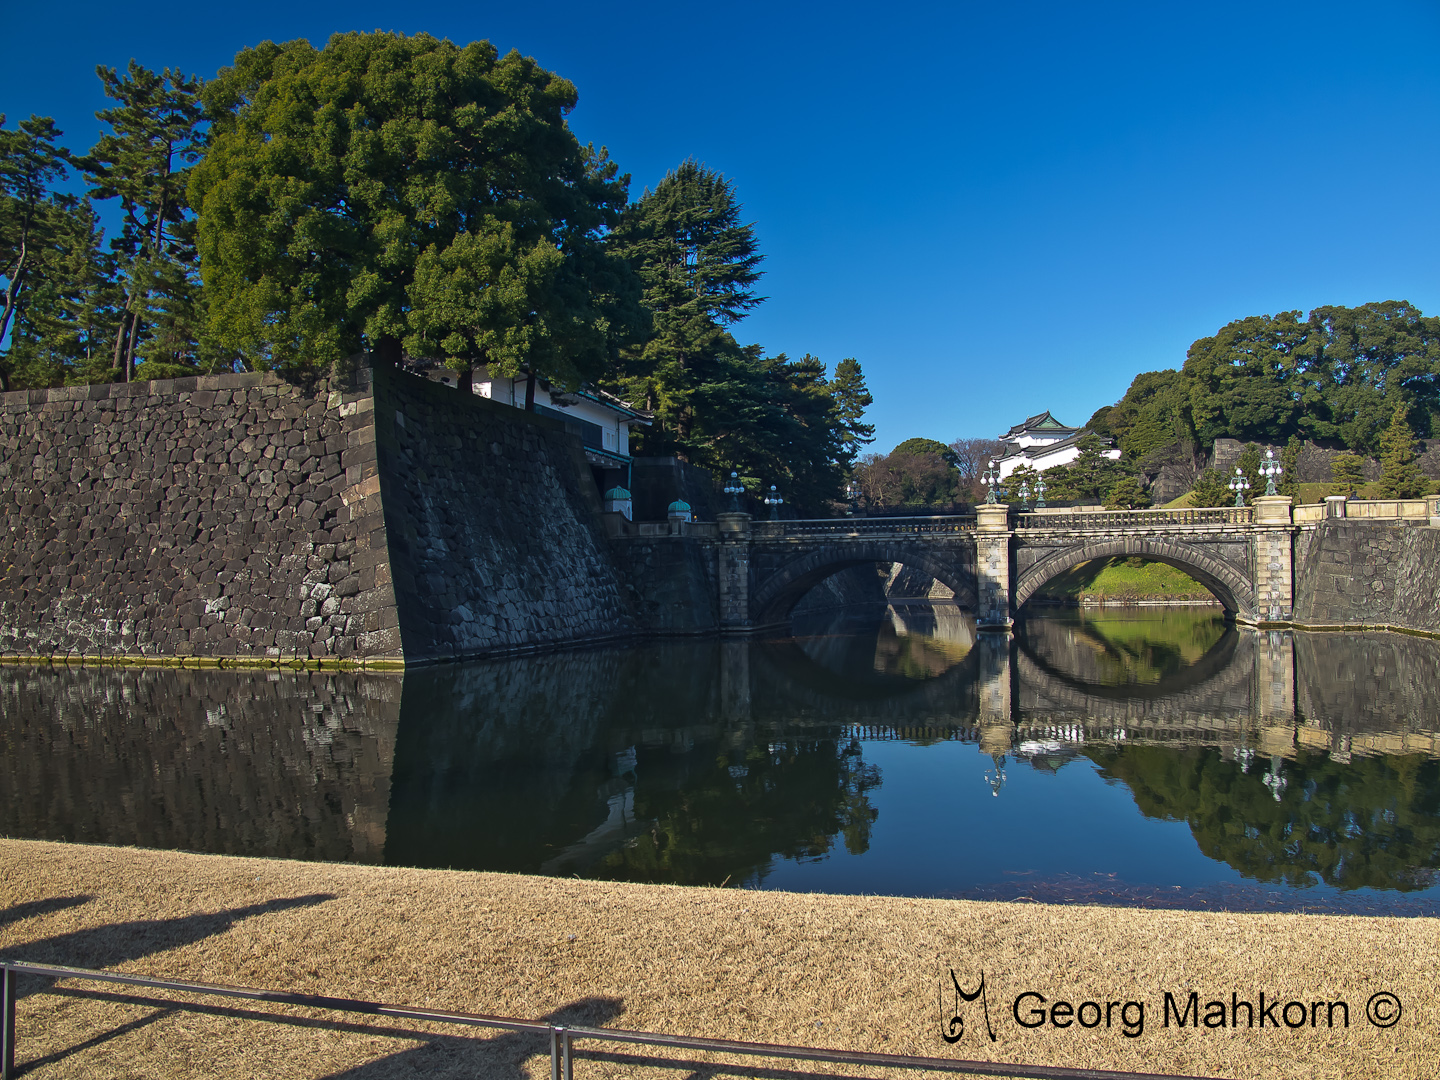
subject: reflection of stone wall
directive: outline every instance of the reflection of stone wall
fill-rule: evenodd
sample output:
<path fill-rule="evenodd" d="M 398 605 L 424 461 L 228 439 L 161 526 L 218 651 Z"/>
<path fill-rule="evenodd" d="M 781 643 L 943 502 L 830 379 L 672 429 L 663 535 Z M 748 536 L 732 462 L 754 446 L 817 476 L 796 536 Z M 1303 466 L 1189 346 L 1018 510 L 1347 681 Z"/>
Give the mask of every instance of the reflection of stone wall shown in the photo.
<path fill-rule="evenodd" d="M 1383 625 L 1440 633 L 1440 529 L 1342 521 L 1326 521 L 1297 540 L 1297 560 L 1295 621 L 1308 625 Z"/>
<path fill-rule="evenodd" d="M 1337 731 L 1354 732 L 1440 729 L 1437 705 L 1440 701 L 1440 642 L 1391 633 L 1295 634 L 1297 705 L 1306 721 Z"/>
<path fill-rule="evenodd" d="M 392 758 L 400 705 L 400 679 L 394 676 L 222 670 L 26 668 L 0 667 L 0 790 L 0 833 L 24 837 L 322 860 L 379 861 L 384 844 Z"/>

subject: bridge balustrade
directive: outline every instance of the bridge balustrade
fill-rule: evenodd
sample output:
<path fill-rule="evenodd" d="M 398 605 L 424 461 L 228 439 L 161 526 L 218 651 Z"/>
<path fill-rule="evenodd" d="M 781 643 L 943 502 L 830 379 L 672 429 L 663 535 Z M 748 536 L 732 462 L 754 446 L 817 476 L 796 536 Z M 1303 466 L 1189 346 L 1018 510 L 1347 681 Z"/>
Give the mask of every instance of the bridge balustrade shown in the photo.
<path fill-rule="evenodd" d="M 752 534 L 755 539 L 774 539 L 822 536 L 837 538 L 849 537 L 958 535 L 975 532 L 977 525 L 974 515 L 948 515 L 944 516 L 840 519 L 808 519 L 752 522 Z"/>
<path fill-rule="evenodd" d="M 1223 507 L 1219 508 L 1191 508 L 1044 513 L 1034 512 L 1020 513 L 1017 523 L 1017 529 L 1070 531 L 1081 530 L 1108 530 L 1149 529 L 1159 527 L 1248 526 L 1254 523 L 1254 507 Z"/>

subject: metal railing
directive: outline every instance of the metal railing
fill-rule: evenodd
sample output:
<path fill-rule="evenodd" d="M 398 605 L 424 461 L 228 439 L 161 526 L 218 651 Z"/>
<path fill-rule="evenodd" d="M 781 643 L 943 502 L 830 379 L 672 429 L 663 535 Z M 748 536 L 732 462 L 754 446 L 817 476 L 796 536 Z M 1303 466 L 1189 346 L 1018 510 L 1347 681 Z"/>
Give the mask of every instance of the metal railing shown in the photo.
<path fill-rule="evenodd" d="M 683 1036 L 631 1030 L 559 1025 L 543 1021 L 392 1005 L 366 1000 L 170 980 L 113 972 L 19 961 L 3 963 L 0 978 L 0 1080 L 17 1077 L 15 1007 L 18 974 L 121 984 L 174 992 L 227 997 L 328 1010 L 529 1033 L 547 1037 L 549 1042 L 552 1080 L 573 1080 L 574 1041 L 584 1039 L 663 1048 L 761 1057 L 1044 1080 L 1204 1080 L 1197 1077 L 924 1057 Z"/>
<path fill-rule="evenodd" d="M 1044 530 L 1104 530 L 1111 531 L 1127 529 L 1182 526 L 1217 526 L 1252 525 L 1254 518 L 1254 507 L 1224 507 L 1220 508 L 1194 508 L 1093 511 L 1070 513 L 1051 513 L 1024 512 L 1018 515 L 1017 528 Z"/>
<path fill-rule="evenodd" d="M 875 536 L 955 535 L 971 533 L 976 530 L 976 517 L 972 515 L 938 515 L 931 516 L 782 520 L 778 521 L 754 521 L 751 526 L 752 535 L 755 539 L 800 536 L 862 537 Z"/>

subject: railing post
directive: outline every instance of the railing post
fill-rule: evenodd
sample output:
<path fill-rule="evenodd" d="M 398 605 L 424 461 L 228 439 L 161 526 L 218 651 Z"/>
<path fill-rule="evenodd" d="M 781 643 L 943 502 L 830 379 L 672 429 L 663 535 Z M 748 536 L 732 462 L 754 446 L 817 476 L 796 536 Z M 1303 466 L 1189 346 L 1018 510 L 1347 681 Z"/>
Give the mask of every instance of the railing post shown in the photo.
<path fill-rule="evenodd" d="M 561 1055 L 560 1050 L 562 1027 L 555 1026 L 551 1028 L 550 1034 L 551 1072 L 551 1080 L 561 1080 Z"/>
<path fill-rule="evenodd" d="M 11 1080 L 15 1075 L 15 1056 L 16 1045 L 15 1004 L 16 1000 L 17 974 L 9 965 L 3 965 L 3 975 L 0 979 L 0 1012 L 0 1080 Z"/>

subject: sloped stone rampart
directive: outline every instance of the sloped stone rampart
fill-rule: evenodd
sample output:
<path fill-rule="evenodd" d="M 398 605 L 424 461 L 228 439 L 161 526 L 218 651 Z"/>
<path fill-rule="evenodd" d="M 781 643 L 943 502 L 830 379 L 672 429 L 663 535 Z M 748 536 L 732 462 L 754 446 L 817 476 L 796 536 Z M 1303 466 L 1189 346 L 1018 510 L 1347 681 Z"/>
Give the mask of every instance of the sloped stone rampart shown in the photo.
<path fill-rule="evenodd" d="M 563 424 L 392 370 L 376 368 L 374 424 L 385 522 L 406 662 L 454 659 L 601 640 L 635 633 L 636 622 L 601 523 L 599 494 L 593 487 L 578 438 L 566 432 Z"/>
<path fill-rule="evenodd" d="M 0 652 L 7 655 L 249 659 L 395 659 L 400 649 L 379 504 L 364 493 L 378 491 L 368 370 L 361 366 L 351 376 L 301 387 L 272 375 L 248 374 L 14 392 L 0 396 L 0 571 Z"/>

